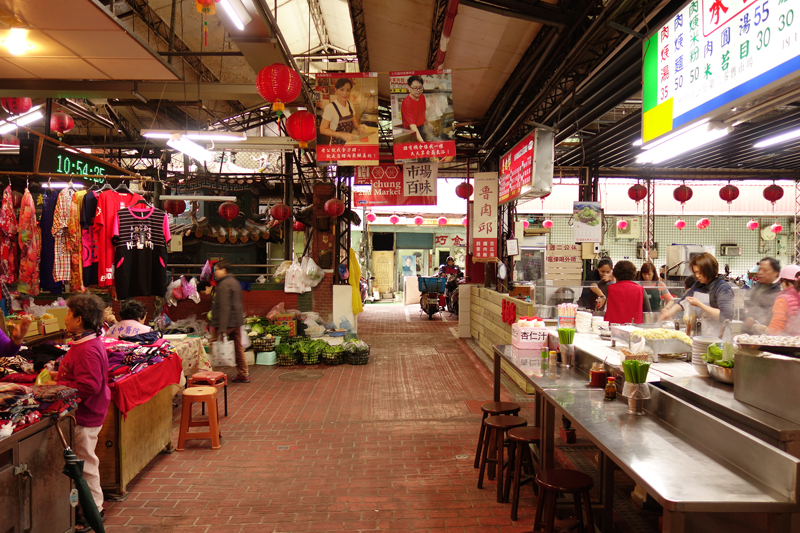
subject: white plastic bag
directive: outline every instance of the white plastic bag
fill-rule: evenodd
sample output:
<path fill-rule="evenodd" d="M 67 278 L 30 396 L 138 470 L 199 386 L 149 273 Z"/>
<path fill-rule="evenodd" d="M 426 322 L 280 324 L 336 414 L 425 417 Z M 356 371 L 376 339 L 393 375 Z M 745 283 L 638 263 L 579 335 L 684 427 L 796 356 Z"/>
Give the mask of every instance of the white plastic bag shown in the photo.
<path fill-rule="evenodd" d="M 234 342 L 230 339 L 214 341 L 211 346 L 212 358 L 212 367 L 231 367 L 236 366 Z"/>
<path fill-rule="evenodd" d="M 307 284 L 311 287 L 315 287 L 324 279 L 324 273 L 313 260 L 311 257 L 303 257 L 301 267 L 305 276 Z"/>
<path fill-rule="evenodd" d="M 288 269 L 292 264 L 292 262 L 287 260 L 282 262 L 276 269 L 274 276 L 277 281 L 283 280 L 285 276 Z"/>
<path fill-rule="evenodd" d="M 300 265 L 295 259 L 286 271 L 286 275 L 284 283 L 284 291 L 287 293 L 295 293 L 299 294 L 304 292 L 305 282 L 304 284 L 302 270 Z"/>
<path fill-rule="evenodd" d="M 173 292 L 174 289 L 181 286 L 181 281 L 182 280 L 178 279 L 169 284 L 165 295 L 165 299 L 168 306 L 177 306 L 177 299 Z"/>
<path fill-rule="evenodd" d="M 245 326 L 241 326 L 240 329 L 240 334 L 242 346 L 244 350 L 248 349 L 251 345 L 250 337 L 249 336 L 245 328 Z"/>

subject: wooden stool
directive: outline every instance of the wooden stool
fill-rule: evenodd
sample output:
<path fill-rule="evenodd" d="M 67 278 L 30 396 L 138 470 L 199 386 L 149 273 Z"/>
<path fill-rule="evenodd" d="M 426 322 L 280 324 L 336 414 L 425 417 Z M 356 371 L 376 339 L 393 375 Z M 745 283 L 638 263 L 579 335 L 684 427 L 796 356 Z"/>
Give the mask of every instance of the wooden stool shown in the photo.
<path fill-rule="evenodd" d="M 529 444 L 540 444 L 541 436 L 541 429 L 534 427 L 521 427 L 508 430 L 509 452 L 509 465 L 504 494 L 504 501 L 508 502 L 512 485 L 512 471 L 513 473 L 513 491 L 511 517 L 513 521 L 517 521 L 520 487 L 535 480 L 535 466 Z M 528 474 L 521 480 L 523 465 Z M 534 484 L 534 491 L 537 492 L 537 488 Z"/>
<path fill-rule="evenodd" d="M 574 499 L 575 514 L 578 522 L 578 532 L 585 533 L 581 503 L 581 495 L 583 495 L 587 521 L 590 532 L 594 532 L 594 523 L 589 492 L 593 486 L 593 482 L 589 475 L 573 470 L 565 469 L 550 469 L 537 473 L 536 482 L 540 488 L 538 499 L 533 531 L 540 531 L 542 526 L 546 527 L 545 532 L 553 533 L 557 493 L 563 493 L 572 494 Z"/>
<path fill-rule="evenodd" d="M 487 402 L 480 407 L 483 414 L 480 431 L 474 463 L 474 468 L 479 468 L 483 441 L 485 437 L 486 428 L 484 422 L 488 416 L 503 415 L 512 415 L 516 416 L 520 412 L 521 408 L 518 404 L 507 402 Z M 494 477 L 490 474 L 490 480 Z"/>
<path fill-rule="evenodd" d="M 212 371 L 202 371 L 192 375 L 187 382 L 187 387 L 202 386 L 209 386 L 217 388 L 223 387 L 224 391 L 224 413 L 227 418 L 228 414 L 228 401 L 227 394 L 228 378 L 226 374 L 222 372 Z M 204 404 L 201 404 L 201 414 L 204 414 Z"/>
<path fill-rule="evenodd" d="M 504 441 L 505 433 L 511 429 L 528 425 L 527 421 L 521 417 L 506 415 L 496 415 L 487 417 L 484 422 L 487 429 L 483 445 L 478 485 L 479 490 L 483 488 L 483 482 L 484 474 L 487 462 L 494 463 L 496 467 L 497 493 L 497 502 L 502 504 L 503 498 L 503 479 L 504 457 Z M 492 459 L 488 457 L 489 445 L 493 438 L 496 442 L 495 449 L 496 457 Z"/>
<path fill-rule="evenodd" d="M 184 450 L 186 440 L 207 439 L 211 439 L 212 449 L 220 449 L 220 434 L 217 404 L 217 389 L 213 387 L 192 387 L 184 390 L 181 422 L 177 447 L 176 450 L 180 452 Z M 208 421 L 203 421 L 193 422 L 191 418 L 192 405 L 199 402 L 208 403 L 209 411 L 209 416 Z M 189 427 L 208 427 L 209 431 L 205 432 L 189 433 Z"/>

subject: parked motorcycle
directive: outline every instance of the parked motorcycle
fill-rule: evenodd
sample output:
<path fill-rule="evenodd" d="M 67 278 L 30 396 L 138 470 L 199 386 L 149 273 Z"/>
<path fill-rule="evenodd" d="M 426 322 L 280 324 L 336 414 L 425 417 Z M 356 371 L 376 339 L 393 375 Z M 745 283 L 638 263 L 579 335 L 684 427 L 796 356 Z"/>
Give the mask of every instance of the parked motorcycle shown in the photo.
<path fill-rule="evenodd" d="M 440 304 L 439 300 L 441 295 L 445 292 L 445 279 L 436 275 L 435 277 L 418 277 L 418 287 L 421 293 L 420 304 L 422 311 L 429 315 L 429 321 L 434 317 L 432 316 L 440 311 Z"/>

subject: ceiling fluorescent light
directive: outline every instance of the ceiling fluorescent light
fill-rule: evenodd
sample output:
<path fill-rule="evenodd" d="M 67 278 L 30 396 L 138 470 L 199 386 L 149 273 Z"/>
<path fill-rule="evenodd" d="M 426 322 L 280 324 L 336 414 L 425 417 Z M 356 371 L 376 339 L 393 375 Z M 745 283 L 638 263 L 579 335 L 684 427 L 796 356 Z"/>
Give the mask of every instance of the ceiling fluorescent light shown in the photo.
<path fill-rule="evenodd" d="M 252 19 L 249 13 L 240 0 L 220 0 L 220 4 L 228 15 L 238 30 L 242 31 L 245 27 Z"/>
<path fill-rule="evenodd" d="M 641 146 L 643 142 L 642 138 L 640 138 L 636 140 L 631 144 L 634 146 Z"/>
<path fill-rule="evenodd" d="M 27 114 L 16 117 L 11 117 L 4 123 L 0 124 L 0 134 L 3 134 L 11 132 L 19 126 L 27 125 L 37 120 L 44 118 L 44 116 L 40 110 L 36 110 Z"/>
<path fill-rule="evenodd" d="M 800 138 L 800 129 L 795 129 L 783 134 L 773 137 L 768 138 L 755 144 L 753 148 L 762 148 L 782 143 L 799 138 Z"/>
<path fill-rule="evenodd" d="M 146 129 L 141 131 L 144 137 L 154 139 L 172 139 L 175 135 L 179 135 L 186 139 L 197 141 L 223 141 L 228 142 L 243 141 L 247 139 L 245 132 L 193 131 L 156 130 L 148 130 Z"/>
<path fill-rule="evenodd" d="M 709 122 L 678 133 L 667 141 L 645 151 L 637 156 L 637 162 L 643 164 L 658 164 L 720 139 L 728 134 L 733 129 L 720 123 L 713 123 Z"/>
<path fill-rule="evenodd" d="M 190 140 L 183 137 L 179 134 L 175 134 L 166 144 L 172 148 L 185 154 L 200 162 L 204 162 L 211 158 L 211 154 L 209 152 L 199 145 Z"/>

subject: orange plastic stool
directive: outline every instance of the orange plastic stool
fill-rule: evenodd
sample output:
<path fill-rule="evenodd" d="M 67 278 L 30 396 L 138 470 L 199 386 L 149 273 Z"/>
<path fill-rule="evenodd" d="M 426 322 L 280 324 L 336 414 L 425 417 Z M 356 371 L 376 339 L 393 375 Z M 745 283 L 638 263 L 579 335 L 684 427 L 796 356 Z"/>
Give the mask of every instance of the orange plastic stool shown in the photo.
<path fill-rule="evenodd" d="M 227 394 L 228 378 L 226 374 L 222 372 L 212 371 L 202 371 L 194 374 L 187 380 L 187 387 L 204 386 L 208 386 L 218 388 L 223 387 L 224 391 L 224 413 L 227 418 L 228 414 L 228 399 Z M 204 414 L 204 405 L 201 405 L 201 414 Z"/>
<path fill-rule="evenodd" d="M 217 389 L 213 387 L 192 387 L 184 390 L 181 423 L 176 451 L 184 451 L 186 440 L 211 439 L 212 449 L 221 449 L 219 422 L 217 403 Z M 207 421 L 192 421 L 191 417 L 192 405 L 199 402 L 208 403 L 209 417 Z M 209 427 L 209 432 L 189 432 L 190 427 Z"/>

